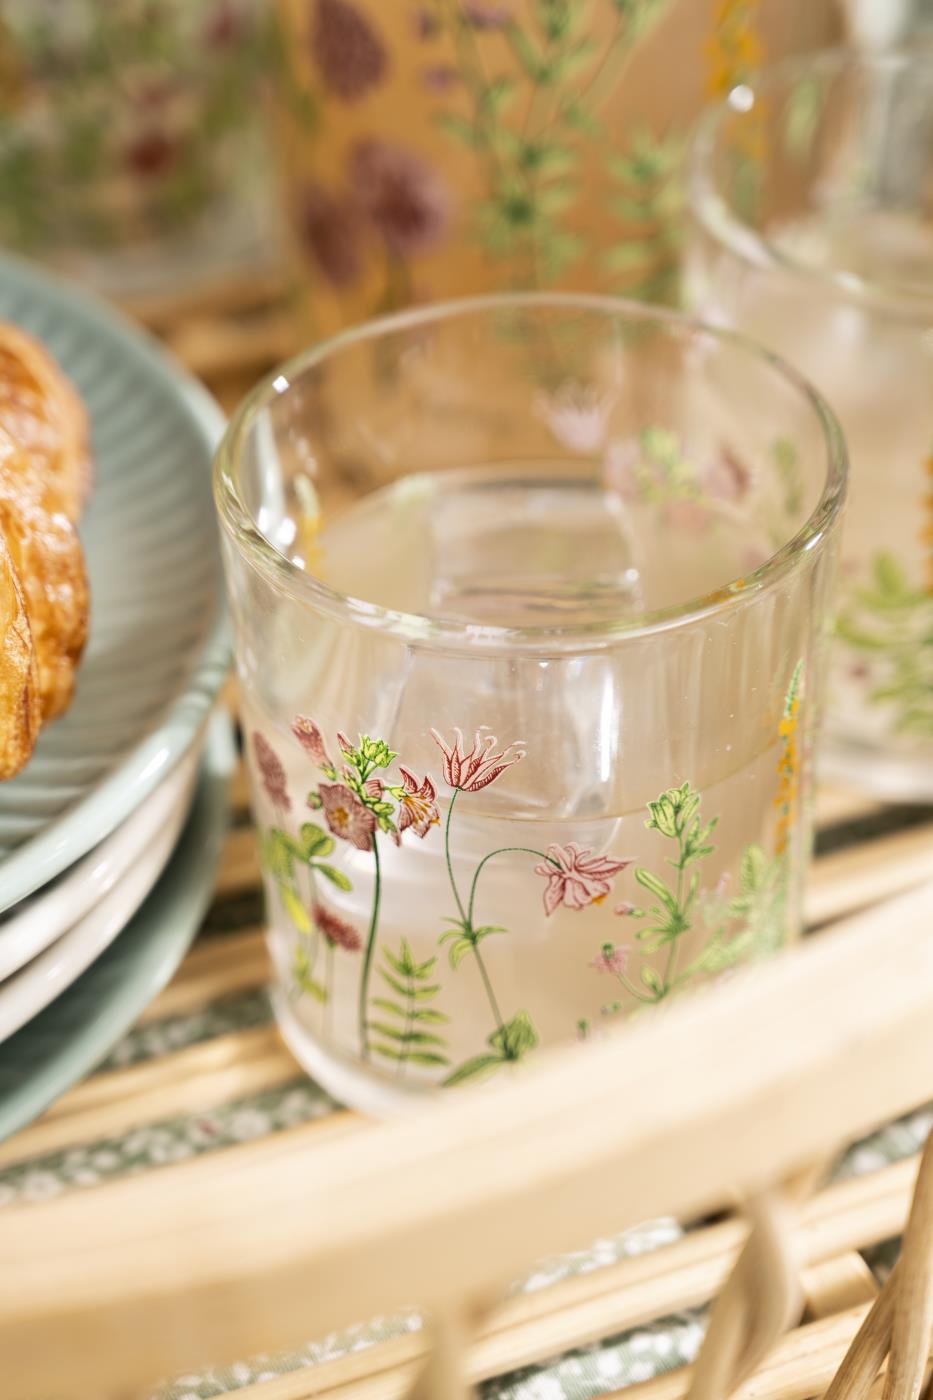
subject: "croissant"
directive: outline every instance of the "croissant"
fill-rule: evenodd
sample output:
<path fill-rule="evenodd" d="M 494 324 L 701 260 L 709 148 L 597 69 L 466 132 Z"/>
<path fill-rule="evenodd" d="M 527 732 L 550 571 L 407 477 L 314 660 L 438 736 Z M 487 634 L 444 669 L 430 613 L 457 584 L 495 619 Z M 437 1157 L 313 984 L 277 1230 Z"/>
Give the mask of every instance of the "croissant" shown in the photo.
<path fill-rule="evenodd" d="M 42 346 L 17 327 L 0 323 L 0 780 L 16 774 L 30 758 L 40 728 L 68 708 L 74 690 L 76 669 L 86 641 L 89 615 L 88 584 L 76 523 L 90 487 L 87 415 L 78 394 Z"/>

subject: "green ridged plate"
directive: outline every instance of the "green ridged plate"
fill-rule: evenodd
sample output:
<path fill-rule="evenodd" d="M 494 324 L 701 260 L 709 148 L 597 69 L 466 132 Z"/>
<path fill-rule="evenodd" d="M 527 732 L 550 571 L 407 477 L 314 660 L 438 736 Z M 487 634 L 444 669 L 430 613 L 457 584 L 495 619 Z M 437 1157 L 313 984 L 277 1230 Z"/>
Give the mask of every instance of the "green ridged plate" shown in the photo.
<path fill-rule="evenodd" d="M 35 1119 L 46 1107 L 92 1069 L 108 1054 L 151 1000 L 164 987 L 183 958 L 202 921 L 212 895 L 216 871 L 227 827 L 229 782 L 236 760 L 230 720 L 220 713 L 211 722 L 194 802 L 176 849 L 150 895 L 109 949 L 41 1014 L 0 1047 L 0 1141 Z"/>
<path fill-rule="evenodd" d="M 217 535 L 210 483 L 211 454 L 223 427 L 223 416 L 211 397 L 146 335 L 113 310 L 23 260 L 0 255 L 0 319 L 15 322 L 42 339 L 80 389 L 90 413 L 95 471 L 94 492 L 80 527 L 92 586 L 91 638 L 79 672 L 76 698 L 68 713 L 42 734 L 31 762 L 18 778 L 0 785 L 0 910 L 10 907 L 58 875 L 106 837 L 150 794 L 198 737 L 223 679 L 229 656 Z"/>

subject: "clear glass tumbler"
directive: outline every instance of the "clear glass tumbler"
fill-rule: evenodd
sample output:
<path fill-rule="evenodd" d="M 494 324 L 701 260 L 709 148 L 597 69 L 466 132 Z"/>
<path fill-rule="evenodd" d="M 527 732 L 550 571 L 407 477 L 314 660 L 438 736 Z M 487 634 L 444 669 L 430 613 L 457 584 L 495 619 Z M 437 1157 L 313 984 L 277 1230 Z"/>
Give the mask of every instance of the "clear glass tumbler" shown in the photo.
<path fill-rule="evenodd" d="M 234 417 L 216 461 L 216 488 L 237 637 L 242 713 L 260 834 L 280 1023 L 299 1060 L 336 1095 L 366 1110 L 386 1110 L 420 1092 L 501 1072 L 540 1046 L 597 1033 L 612 1017 L 649 1010 L 686 988 L 777 949 L 797 934 L 808 839 L 807 796 L 824 646 L 824 615 L 845 473 L 844 447 L 831 412 L 795 372 L 741 338 L 619 301 L 542 294 L 456 302 L 368 324 L 311 350 L 258 388 Z"/>
<path fill-rule="evenodd" d="M 788 358 L 824 392 L 841 420 L 852 461 L 852 495 L 843 539 L 835 649 L 827 707 L 826 770 L 887 797 L 933 799 L 933 46 L 869 57 L 834 52 L 779 66 L 749 86 L 738 87 L 700 128 L 692 166 L 693 229 L 686 282 L 689 302 L 704 316 L 752 335 Z"/>

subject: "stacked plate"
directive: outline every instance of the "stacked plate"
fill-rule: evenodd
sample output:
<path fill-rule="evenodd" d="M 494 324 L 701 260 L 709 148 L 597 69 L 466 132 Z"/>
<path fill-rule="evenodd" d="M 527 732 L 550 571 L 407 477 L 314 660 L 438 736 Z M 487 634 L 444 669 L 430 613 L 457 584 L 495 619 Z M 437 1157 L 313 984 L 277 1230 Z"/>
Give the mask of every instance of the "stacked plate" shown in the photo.
<path fill-rule="evenodd" d="M 76 699 L 66 716 L 45 731 L 25 772 L 0 787 L 0 1133 L 11 1131 L 99 1058 L 173 969 L 196 926 L 212 884 L 232 749 L 228 721 L 210 717 L 227 665 L 228 654 L 209 467 L 223 419 L 214 402 L 149 340 L 111 311 L 20 261 L 0 258 L 0 319 L 17 323 L 41 338 L 76 384 L 90 413 L 95 485 L 81 530 L 91 587 L 91 638 L 79 671 Z M 102 999 L 99 961 L 132 924 L 150 929 L 145 942 L 129 937 L 146 965 L 117 957 L 122 974 L 104 978 L 108 991 Z M 98 975 L 87 1019 L 102 1029 L 95 1037 L 74 1015 L 89 968 Z M 69 988 L 67 1029 L 56 1037 L 58 999 Z"/>

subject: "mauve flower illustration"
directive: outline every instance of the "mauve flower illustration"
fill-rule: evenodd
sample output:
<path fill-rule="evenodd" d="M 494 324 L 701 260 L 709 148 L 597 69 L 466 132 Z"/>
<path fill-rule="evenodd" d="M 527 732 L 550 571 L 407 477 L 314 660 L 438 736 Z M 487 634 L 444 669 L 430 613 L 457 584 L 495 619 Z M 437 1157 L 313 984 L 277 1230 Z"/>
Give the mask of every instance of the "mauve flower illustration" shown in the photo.
<path fill-rule="evenodd" d="M 737 502 L 743 499 L 748 492 L 751 482 L 751 472 L 747 465 L 728 449 L 723 447 L 718 457 L 707 472 L 705 485 L 707 493 L 714 498 L 731 502 Z"/>
<path fill-rule="evenodd" d="M 345 784 L 331 784 L 321 783 L 318 789 L 326 821 L 331 832 L 363 851 L 371 851 L 376 827 L 376 817 Z"/>
<path fill-rule="evenodd" d="M 351 156 L 352 179 L 359 204 L 379 233 L 392 248 L 403 254 L 417 253 L 436 245 L 444 236 L 450 223 L 451 203 L 447 188 L 432 168 L 417 155 L 403 146 L 372 138 L 357 142 Z"/>
<path fill-rule="evenodd" d="M 135 136 L 125 149 L 125 160 L 128 168 L 136 174 L 148 178 L 153 178 L 163 175 L 174 163 L 177 152 L 175 143 L 163 132 L 155 128 L 150 128 Z"/>
<path fill-rule="evenodd" d="M 287 790 L 287 782 L 284 767 L 272 747 L 260 732 L 254 731 L 252 738 L 253 748 L 263 787 L 272 802 L 286 812 L 291 809 L 291 802 Z"/>
<path fill-rule="evenodd" d="M 461 12 L 465 20 L 477 31 L 503 29 L 509 26 L 512 21 L 512 13 L 508 6 L 485 3 L 481 0 L 469 0 L 461 5 Z"/>
<path fill-rule="evenodd" d="M 412 25 L 416 36 L 423 41 L 432 39 L 438 35 L 441 27 L 440 22 L 436 15 L 424 8 L 417 8 L 412 15 Z"/>
<path fill-rule="evenodd" d="M 321 904 L 316 904 L 313 909 L 314 924 L 330 945 L 340 947 L 349 952 L 358 952 L 362 947 L 362 939 L 352 925 Z"/>
<path fill-rule="evenodd" d="M 322 769 L 333 770 L 334 766 L 327 752 L 322 733 L 314 721 L 304 715 L 297 715 L 292 724 L 292 732 L 316 766 Z"/>
<path fill-rule="evenodd" d="M 221 49 L 231 46 L 239 37 L 243 29 L 242 18 L 237 12 L 230 0 L 221 0 L 208 16 L 203 32 L 205 40 L 211 48 Z"/>
<path fill-rule="evenodd" d="M 346 102 L 358 100 L 384 79 L 388 66 L 386 49 L 367 17 L 349 0 L 317 0 L 311 31 L 311 50 L 325 86 L 336 96 Z"/>
<path fill-rule="evenodd" d="M 421 70 L 421 80 L 424 87 L 432 92 L 443 94 L 459 84 L 461 80 L 461 76 L 458 70 L 450 64 L 437 64 L 426 67 Z"/>
<path fill-rule="evenodd" d="M 443 754 L 443 768 L 445 780 L 450 787 L 469 792 L 477 792 L 490 784 L 507 768 L 525 757 L 525 750 L 520 746 L 523 741 L 515 741 L 498 753 L 493 752 L 497 743 L 496 737 L 492 735 L 481 736 L 479 732 L 475 734 L 472 748 L 468 753 L 464 751 L 462 731 L 458 728 L 454 729 L 455 740 L 449 745 L 433 727 L 431 733 Z"/>
<path fill-rule="evenodd" d="M 436 803 L 436 788 L 430 776 L 426 774 L 420 785 L 415 775 L 403 765 L 399 765 L 405 789 L 399 801 L 398 828 L 399 834 L 411 827 L 416 834 L 423 839 L 433 825 L 439 821 L 439 815 Z"/>
<path fill-rule="evenodd" d="M 350 286 L 360 276 L 361 262 L 359 243 L 360 230 L 357 210 L 351 202 L 333 195 L 317 182 L 307 182 L 299 194 L 296 212 L 297 225 L 302 239 L 321 271 L 335 287 Z"/>
<path fill-rule="evenodd" d="M 614 908 L 614 914 L 621 917 L 632 917 L 636 912 L 636 907 L 632 902 L 624 901 Z"/>
<path fill-rule="evenodd" d="M 554 843 L 547 848 L 547 861 L 535 867 L 535 873 L 545 876 L 547 881 L 543 897 L 545 912 L 549 917 L 561 904 L 573 910 L 581 910 L 594 902 L 603 900 L 611 891 L 611 881 L 632 862 L 626 858 L 621 860 L 605 856 L 594 856 L 591 851 L 572 842 L 563 847 Z"/>
<path fill-rule="evenodd" d="M 617 947 L 610 943 L 606 943 L 602 947 L 598 956 L 589 965 L 599 971 L 617 975 L 626 972 L 629 955 L 629 948 Z"/>

